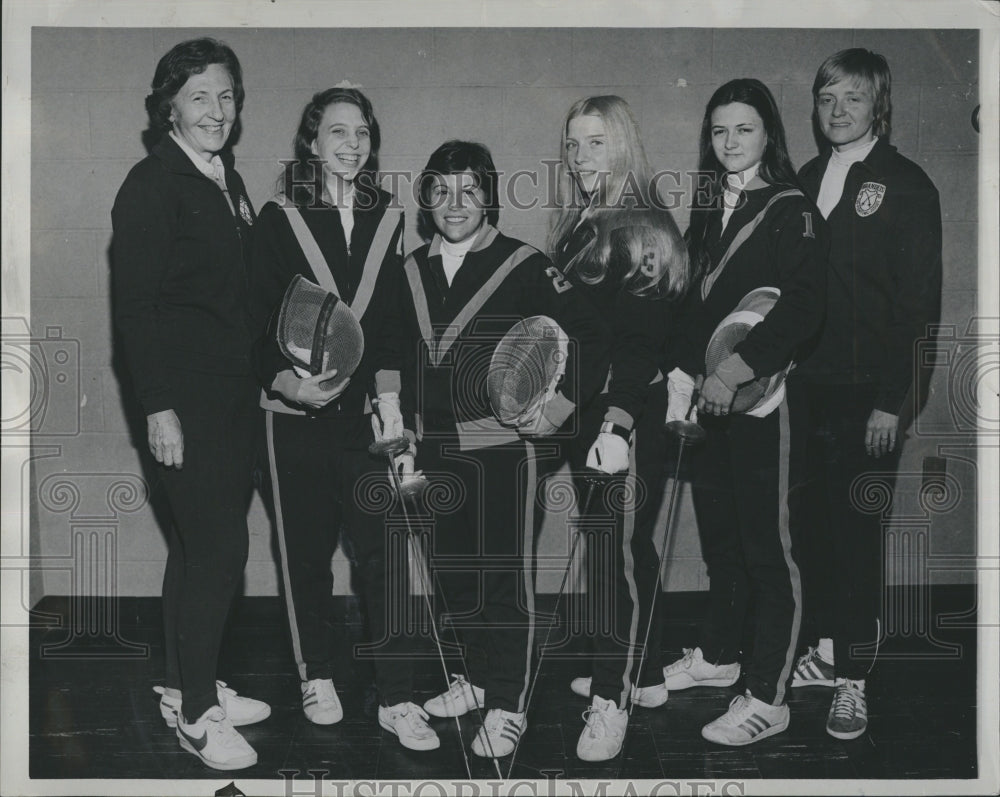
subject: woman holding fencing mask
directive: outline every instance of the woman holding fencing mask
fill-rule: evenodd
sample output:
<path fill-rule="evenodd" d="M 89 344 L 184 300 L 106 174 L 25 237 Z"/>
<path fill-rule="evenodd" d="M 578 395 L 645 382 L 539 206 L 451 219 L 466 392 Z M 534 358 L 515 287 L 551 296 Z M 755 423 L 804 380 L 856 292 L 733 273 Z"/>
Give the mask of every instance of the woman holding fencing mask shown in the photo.
<path fill-rule="evenodd" d="M 743 746 L 786 729 L 789 719 L 785 688 L 792 670 L 801 615 L 801 587 L 788 529 L 789 425 L 782 380 L 796 348 L 816 330 L 823 315 L 828 237 L 824 221 L 801 191 L 787 153 L 783 128 L 775 101 L 766 86 L 753 78 L 728 81 L 713 94 L 704 113 L 700 144 L 700 172 L 711 176 L 710 190 L 696 195 L 687 239 L 698 278 L 672 358 L 678 366 L 667 376 L 671 395 L 668 419 L 681 419 L 689 410 L 695 377 L 704 377 L 696 407 L 707 438 L 695 454 L 693 494 L 703 553 L 711 580 L 709 614 L 700 645 L 663 670 L 667 689 L 732 685 L 740 675 L 739 659 L 749 600 L 754 599 L 753 651 L 745 669 L 747 693 L 732 700 L 728 711 L 702 729 L 703 737 L 718 744 Z"/>
<path fill-rule="evenodd" d="M 406 260 L 403 310 L 408 339 L 418 342 L 403 353 L 403 415 L 416 435 L 417 463 L 428 478 L 426 503 L 433 516 L 432 571 L 436 579 L 436 593 L 469 651 L 461 670 L 445 692 L 427 701 L 423 707 L 434 716 L 453 717 L 484 708 L 486 715 L 471 745 L 474 754 L 495 759 L 512 753 L 526 725 L 525 705 L 533 659 L 535 568 L 533 537 L 536 486 L 534 448 L 528 437 L 552 434 L 599 388 L 606 362 L 602 330 L 589 307 L 541 252 L 498 231 L 499 179 L 489 150 L 478 142 L 448 141 L 433 153 L 418 180 L 421 233 L 430 241 L 413 252 Z M 499 343 L 515 323 L 541 314 L 555 322 L 569 340 L 567 369 L 558 390 L 533 414 L 505 427 L 494 414 L 490 403 L 488 370 Z"/>
<path fill-rule="evenodd" d="M 690 278 L 687 253 L 675 221 L 659 200 L 633 112 L 624 100 L 616 96 L 594 96 L 579 101 L 570 108 L 562 129 L 562 170 L 557 198 L 560 208 L 550 235 L 550 247 L 556 263 L 604 321 L 611 350 L 610 369 L 605 390 L 584 414 L 579 436 L 580 450 L 570 458 L 578 471 L 583 463 L 613 476 L 591 508 L 591 521 L 603 513 L 614 536 L 612 545 L 588 544 L 591 608 L 612 615 L 594 618 L 595 627 L 612 629 L 610 633 L 592 638 L 591 676 L 574 679 L 572 691 L 593 698 L 576 750 L 582 760 L 609 760 L 621 752 L 628 721 L 628 700 L 649 707 L 661 706 L 667 697 L 659 661 L 659 622 L 648 623 L 658 585 L 658 555 L 653 541 L 654 527 L 666 481 L 666 441 L 663 429 L 667 389 L 658 365 L 670 327 L 674 300 L 683 294 Z M 601 550 L 609 550 L 611 562 L 599 560 Z M 647 626 L 653 630 L 644 651 Z"/>
<path fill-rule="evenodd" d="M 380 698 L 379 723 L 409 749 L 436 749 L 440 743 L 421 709 L 410 701 L 412 671 L 407 630 L 398 624 L 409 595 L 404 544 L 393 547 L 384 509 L 367 500 L 375 484 L 385 484 L 385 465 L 367 454 L 373 433 L 370 396 L 377 395 L 378 427 L 388 437 L 400 436 L 398 352 L 400 330 L 396 311 L 401 278 L 403 216 L 392 196 L 378 187 L 379 126 L 368 98 L 355 87 L 341 85 L 315 94 L 303 110 L 294 145 L 295 160 L 286 166 L 278 197 L 262 207 L 252 256 L 251 309 L 261 336 L 254 349 L 256 371 L 262 384 L 272 492 L 290 630 L 300 678 L 304 714 L 311 722 L 325 726 L 341 721 L 344 712 L 333 682 L 334 649 L 331 559 L 343 525 L 345 550 L 354 567 L 365 605 Z M 366 346 L 353 374 L 297 372 L 276 339 L 280 303 L 290 283 L 301 276 L 336 294 L 360 324 Z"/>

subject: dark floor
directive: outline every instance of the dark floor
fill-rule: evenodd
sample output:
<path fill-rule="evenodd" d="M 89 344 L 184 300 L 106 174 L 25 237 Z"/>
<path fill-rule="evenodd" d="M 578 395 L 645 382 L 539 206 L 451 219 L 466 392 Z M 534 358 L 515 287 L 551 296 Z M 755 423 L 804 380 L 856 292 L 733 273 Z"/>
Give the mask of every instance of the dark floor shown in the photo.
<path fill-rule="evenodd" d="M 868 687 L 870 724 L 869 734 L 849 743 L 832 739 L 823 730 L 832 690 L 820 688 L 790 690 L 791 724 L 786 732 L 745 748 L 719 747 L 701 739 L 700 727 L 722 713 L 739 690 L 698 688 L 672 693 L 664 708 L 634 710 L 623 759 L 592 765 L 576 759 L 575 746 L 587 701 L 569 692 L 568 683 L 584 669 L 566 654 L 546 656 L 512 777 L 588 779 L 908 779 L 971 778 L 976 776 L 976 671 L 975 594 L 972 587 L 938 587 L 930 597 L 933 632 L 888 638 Z M 39 626 L 33 629 L 30 674 L 30 777 L 167 779 L 218 777 L 179 747 L 173 732 L 161 720 L 152 687 L 163 676 L 159 599 L 121 599 L 117 605 L 120 633 L 117 639 L 83 634 L 66 646 L 67 629 L 50 627 L 54 617 L 66 617 L 67 599 L 47 598 L 36 607 Z M 242 730 L 259 755 L 259 765 L 239 773 L 240 779 L 280 779 L 282 769 L 311 782 L 306 770 L 321 770 L 325 779 L 466 779 L 466 771 L 453 720 L 433 720 L 443 745 L 431 754 L 407 751 L 377 725 L 370 667 L 353 662 L 346 643 L 337 686 L 345 708 L 345 720 L 331 728 L 312 725 L 302 716 L 297 677 L 287 641 L 283 610 L 277 598 L 246 598 L 235 608 L 219 675 L 243 693 L 268 701 L 274 709 L 270 720 Z M 705 598 L 699 593 L 666 594 L 668 662 L 694 641 Z M 417 694 L 422 700 L 443 689 L 441 667 L 430 647 L 418 665 Z M 353 597 L 340 600 L 345 640 L 358 641 L 361 627 Z M 112 628 L 115 616 L 77 615 L 75 627 Z M 473 778 L 497 779 L 491 762 L 470 756 Z M 462 722 L 463 739 L 471 741 L 474 721 L 468 716 Z M 566 648 L 571 655 L 583 648 L 579 637 Z"/>

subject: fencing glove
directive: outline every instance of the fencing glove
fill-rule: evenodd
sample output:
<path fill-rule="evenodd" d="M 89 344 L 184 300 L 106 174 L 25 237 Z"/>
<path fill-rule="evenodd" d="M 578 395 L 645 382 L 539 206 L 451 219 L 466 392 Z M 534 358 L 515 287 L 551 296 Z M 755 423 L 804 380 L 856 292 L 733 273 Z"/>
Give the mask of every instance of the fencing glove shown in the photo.
<path fill-rule="evenodd" d="M 629 443 L 618 434 L 601 432 L 590 449 L 587 456 L 586 465 L 608 474 L 616 474 L 627 470 L 629 466 Z"/>
<path fill-rule="evenodd" d="M 678 368 L 674 368 L 668 375 L 667 380 L 668 401 L 665 422 L 689 420 L 697 424 L 697 409 L 691 406 L 695 383 L 691 376 Z M 687 416 L 690 408 L 691 415 Z"/>

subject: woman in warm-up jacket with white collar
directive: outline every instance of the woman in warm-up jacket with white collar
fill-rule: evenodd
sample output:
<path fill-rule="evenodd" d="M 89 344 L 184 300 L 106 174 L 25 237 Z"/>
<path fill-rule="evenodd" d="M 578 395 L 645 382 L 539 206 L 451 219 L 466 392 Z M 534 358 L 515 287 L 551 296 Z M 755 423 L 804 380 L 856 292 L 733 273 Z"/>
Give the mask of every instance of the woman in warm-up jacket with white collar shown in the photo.
<path fill-rule="evenodd" d="M 825 223 L 799 187 L 786 150 L 784 131 L 772 94 L 759 80 L 738 78 L 723 85 L 710 98 L 702 124 L 700 172 L 712 175 L 709 192 L 697 195 L 687 236 L 692 262 L 700 273 L 672 359 L 677 368 L 668 375 L 672 395 L 668 418 L 684 417 L 695 377 L 704 376 L 697 405 L 699 421 L 709 434 L 695 454 L 693 494 L 703 553 L 711 580 L 709 610 L 700 645 L 663 671 L 668 691 L 695 686 L 729 687 L 739 679 L 741 648 L 749 603 L 753 597 L 753 652 L 744 665 L 746 693 L 733 699 L 727 712 L 703 728 L 703 737 L 719 744 L 743 746 L 787 728 L 786 686 L 793 666 L 801 615 L 801 585 L 788 528 L 789 443 L 788 412 L 781 385 L 767 401 L 743 414 L 730 412 L 737 389 L 753 380 L 778 374 L 788 366 L 797 347 L 817 329 L 822 320 L 828 243 Z M 768 313 L 715 369 L 706 374 L 706 349 L 716 327 L 752 292 L 765 287 L 781 293 Z"/>

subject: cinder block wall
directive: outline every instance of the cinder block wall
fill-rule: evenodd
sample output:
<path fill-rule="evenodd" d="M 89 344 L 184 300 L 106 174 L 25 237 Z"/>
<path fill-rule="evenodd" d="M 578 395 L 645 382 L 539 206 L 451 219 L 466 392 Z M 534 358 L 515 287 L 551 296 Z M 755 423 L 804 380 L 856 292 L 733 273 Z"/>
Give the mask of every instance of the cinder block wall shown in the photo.
<path fill-rule="evenodd" d="M 129 424 L 143 431 L 115 370 L 110 314 L 109 268 L 110 210 L 116 192 L 130 167 L 146 154 L 141 138 L 146 122 L 143 104 L 157 59 L 175 42 L 201 35 L 216 35 L 234 47 L 244 66 L 247 95 L 237 161 L 257 208 L 272 194 L 280 158 L 288 158 L 300 110 L 311 94 L 345 79 L 362 84 L 375 106 L 383 131 L 382 164 L 389 171 L 420 170 L 430 152 L 447 137 L 471 138 L 489 145 L 502 172 L 540 172 L 540 191 L 546 183 L 542 160 L 558 157 L 560 123 L 573 100 L 595 93 L 618 93 L 633 105 L 653 167 L 683 172 L 696 168 L 700 116 L 713 89 L 732 77 L 751 76 L 765 80 L 780 102 L 794 162 L 798 167 L 816 152 L 810 124 L 810 85 L 821 58 L 845 46 L 865 46 L 887 55 L 894 74 L 893 142 L 927 171 L 941 192 L 944 221 L 945 284 L 942 319 L 962 333 L 974 314 L 977 279 L 977 138 L 969 119 L 978 101 L 978 32 L 972 31 L 666 29 L 658 30 L 540 29 L 536 30 L 98 29 L 34 28 L 32 42 L 31 330 L 36 339 L 59 334 L 71 343 L 46 342 L 49 353 L 62 346 L 79 365 L 79 391 L 72 380 L 50 386 L 31 487 L 32 551 L 44 564 L 32 585 L 32 596 L 82 591 L 150 596 L 159 593 L 166 544 L 154 510 L 159 493 L 153 488 L 152 505 L 141 500 L 143 468 Z M 930 400 L 916 435 L 906 442 L 895 520 L 913 546 L 890 581 L 924 580 L 936 557 L 965 558 L 975 556 L 975 471 L 973 438 L 955 422 L 948 400 L 948 368 L 935 372 Z M 684 493 L 666 583 L 671 591 L 707 587 L 692 509 Z M 270 527 L 259 498 L 250 512 L 251 551 L 246 580 L 247 594 L 275 594 L 277 582 Z M 951 497 L 930 509 L 920 490 L 924 458 L 938 453 L 941 442 L 955 444 L 947 464 Z M 549 219 L 547 211 L 507 209 L 501 215 L 502 229 L 542 248 Z M 551 518 L 539 550 L 555 556 L 566 550 L 561 518 Z M 412 194 L 404 179 L 408 248 L 416 247 Z M 347 591 L 346 565 L 340 553 L 335 560 L 338 590 Z M 99 575 L 87 574 L 88 557 L 112 561 Z M 945 581 L 966 581 L 971 574 L 960 570 L 934 576 Z M 553 571 L 540 578 L 540 589 L 555 589 L 559 574 Z M 687 224 L 686 199 L 676 213 L 682 230 Z M 538 196 L 522 178 L 525 199 Z"/>

